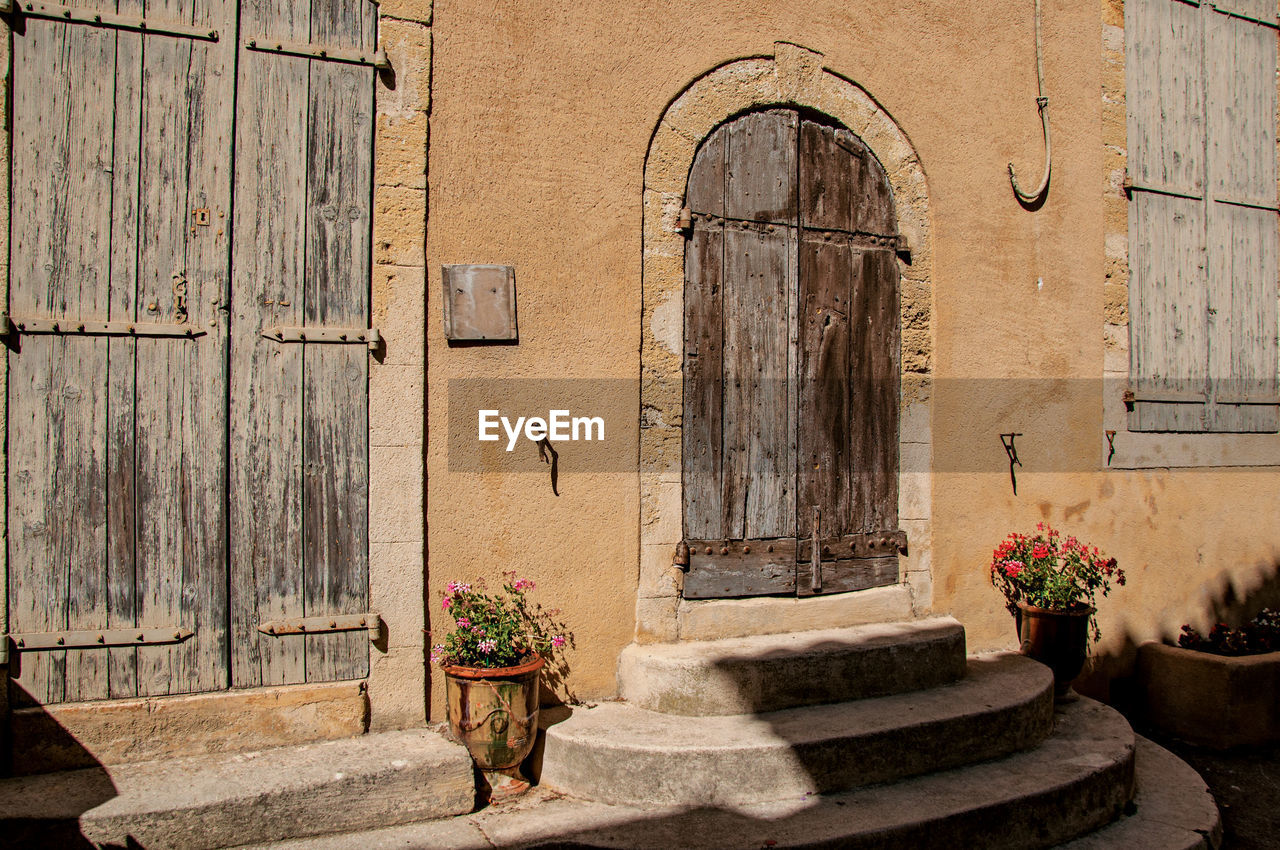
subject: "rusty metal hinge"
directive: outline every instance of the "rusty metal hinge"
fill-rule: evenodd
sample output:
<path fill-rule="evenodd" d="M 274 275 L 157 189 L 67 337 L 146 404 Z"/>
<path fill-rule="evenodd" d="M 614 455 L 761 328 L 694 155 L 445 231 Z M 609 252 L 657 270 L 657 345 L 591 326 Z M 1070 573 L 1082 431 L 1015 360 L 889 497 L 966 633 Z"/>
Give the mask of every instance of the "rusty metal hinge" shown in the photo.
<path fill-rule="evenodd" d="M 166 627 L 127 629 L 92 630 L 27 633 L 12 633 L 6 636 L 18 651 L 35 651 L 172 644 L 182 642 L 193 636 L 193 630 L 170 626 Z"/>
<path fill-rule="evenodd" d="M 83 321 L 75 319 L 58 319 L 5 317 L 0 327 L 0 333 L 75 335 L 98 336 L 161 337 L 193 338 L 205 335 L 207 331 L 203 328 L 188 324 L 173 324 L 121 321 Z"/>
<path fill-rule="evenodd" d="M 369 51 L 357 49 L 320 46 L 304 43 L 289 42 L 266 39 L 250 38 L 244 41 L 245 48 L 249 50 L 319 60 L 371 66 L 379 70 L 389 70 L 391 66 L 385 52 L 380 49 Z"/>
<path fill-rule="evenodd" d="M 371 641 L 380 636 L 382 623 L 379 615 L 372 613 L 361 613 L 344 615 L 314 616 L 273 620 L 260 623 L 257 629 L 261 633 L 274 637 L 302 634 L 314 634 L 364 630 L 368 631 Z"/>
<path fill-rule="evenodd" d="M 218 30 L 169 21 L 159 21 L 142 17 L 95 11 L 47 3 L 20 3 L 12 6 L 12 13 L 28 17 L 83 24 L 97 27 L 135 31 L 147 34 L 164 35 L 211 41 L 219 41 Z"/>
<path fill-rule="evenodd" d="M 371 350 L 375 350 L 382 340 L 378 329 L 299 327 L 284 327 L 278 326 L 264 329 L 261 334 L 265 338 L 281 343 L 319 343 L 342 344 L 364 344 Z"/>

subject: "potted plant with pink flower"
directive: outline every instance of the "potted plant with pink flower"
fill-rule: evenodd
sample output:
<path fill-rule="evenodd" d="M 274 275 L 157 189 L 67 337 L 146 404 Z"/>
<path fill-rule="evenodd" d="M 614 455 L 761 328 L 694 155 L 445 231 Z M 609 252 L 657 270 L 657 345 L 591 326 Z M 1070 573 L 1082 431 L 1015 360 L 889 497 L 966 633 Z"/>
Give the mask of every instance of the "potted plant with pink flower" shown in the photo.
<path fill-rule="evenodd" d="M 1061 698 L 1084 666 L 1090 634 L 1096 641 L 1101 635 L 1095 620 L 1097 594 L 1109 595 L 1112 580 L 1122 587 L 1127 579 L 1115 559 L 1103 555 L 1098 548 L 1061 533 L 1044 523 L 1039 523 L 1035 535 L 1012 533 L 994 550 L 990 570 L 993 585 L 1005 595 L 1007 606 L 1017 619 L 1022 653 L 1046 664 L 1053 670 L 1057 695 Z"/>
<path fill-rule="evenodd" d="M 442 642 L 432 647 L 431 658 L 445 673 L 448 720 L 451 733 L 467 747 L 495 796 L 519 793 L 529 788 L 518 767 L 534 746 L 538 720 L 540 672 L 573 638 L 556 619 L 556 613 L 528 600 L 526 594 L 536 588 L 534 582 L 505 572 L 501 590 L 489 592 L 482 580 L 474 583 L 450 581 L 441 597 L 441 610 L 455 625 Z"/>

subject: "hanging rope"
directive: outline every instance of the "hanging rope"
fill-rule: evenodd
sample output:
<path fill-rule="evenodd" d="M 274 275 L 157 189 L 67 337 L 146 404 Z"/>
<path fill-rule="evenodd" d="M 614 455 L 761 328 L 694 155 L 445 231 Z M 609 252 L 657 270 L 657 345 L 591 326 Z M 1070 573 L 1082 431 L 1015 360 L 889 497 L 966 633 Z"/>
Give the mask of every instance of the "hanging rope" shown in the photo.
<path fill-rule="evenodd" d="M 1033 204 L 1040 200 L 1047 190 L 1050 178 L 1052 150 L 1048 109 L 1048 99 L 1044 94 L 1044 74 L 1043 65 L 1041 0 L 1035 0 L 1035 27 L 1036 57 L 1038 88 L 1037 105 L 1041 117 L 1045 151 L 1045 165 L 1042 179 L 1038 187 L 1033 192 L 1026 192 L 1021 189 L 1011 161 L 1008 166 L 1011 185 L 1017 197 L 1025 204 Z"/>

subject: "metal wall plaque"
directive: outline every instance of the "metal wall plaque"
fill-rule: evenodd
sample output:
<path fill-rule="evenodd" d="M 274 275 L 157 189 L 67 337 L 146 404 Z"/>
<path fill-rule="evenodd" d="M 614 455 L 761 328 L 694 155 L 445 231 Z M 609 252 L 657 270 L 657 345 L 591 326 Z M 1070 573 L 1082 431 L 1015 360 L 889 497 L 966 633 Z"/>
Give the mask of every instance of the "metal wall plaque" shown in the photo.
<path fill-rule="evenodd" d="M 518 339 L 515 296 L 514 268 L 509 266 L 478 264 L 442 265 L 443 299 L 443 322 L 446 338 L 452 341 L 505 341 Z"/>

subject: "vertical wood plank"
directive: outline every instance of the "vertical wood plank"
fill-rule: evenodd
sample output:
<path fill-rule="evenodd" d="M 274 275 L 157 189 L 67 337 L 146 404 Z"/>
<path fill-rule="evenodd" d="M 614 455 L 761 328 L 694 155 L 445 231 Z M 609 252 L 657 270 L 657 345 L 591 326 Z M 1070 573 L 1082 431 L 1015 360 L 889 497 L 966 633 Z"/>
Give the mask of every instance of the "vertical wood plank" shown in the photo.
<path fill-rule="evenodd" d="M 107 628 L 132 628 L 138 624 L 136 557 L 135 408 L 137 343 L 131 338 L 108 339 L 107 548 Z M 116 60 L 112 170 L 111 287 L 108 319 L 116 321 L 137 321 L 137 282 L 143 35 L 123 31 L 116 34 Z M 108 649 L 108 696 L 116 698 L 137 696 L 137 649 L 129 647 Z M 120 0 L 118 11 L 144 13 L 142 0 Z"/>
<path fill-rule="evenodd" d="M 682 470 L 685 537 L 697 539 L 722 538 L 722 438 L 723 364 L 722 281 L 724 254 L 724 228 L 722 222 L 697 223 L 686 248 L 684 383 L 682 434 Z"/>
<path fill-rule="evenodd" d="M 796 168 L 798 116 L 793 110 L 776 109 L 744 115 L 729 125 L 726 184 L 725 217 L 738 219 L 792 225 L 796 223 L 797 203 L 797 172 Z"/>
<path fill-rule="evenodd" d="M 310 63 L 304 58 L 271 55 L 240 49 L 237 93 L 235 186 L 237 203 L 232 252 L 233 316 L 231 378 L 231 568 L 232 683 L 237 687 L 305 681 L 304 641 L 268 638 L 256 631 L 260 621 L 303 616 L 301 387 L 303 346 L 277 344 L 260 337 L 264 327 L 302 324 L 306 234 L 307 122 Z M 310 35 L 310 7 L 282 0 L 242 0 L 241 32 L 305 43 Z"/>
<path fill-rule="evenodd" d="M 683 534 L 686 538 L 709 539 L 722 537 L 722 510 L 723 317 L 724 227 L 723 216 L 728 125 L 721 125 L 699 149 L 690 172 L 686 202 L 696 217 L 686 245 L 685 256 L 682 451 Z"/>
<path fill-rule="evenodd" d="M 29 22 L 25 35 L 14 38 L 11 276 L 10 309 L 18 316 L 96 316 L 106 311 L 110 220 L 110 104 L 114 69 L 114 41 L 109 34 L 54 22 Z M 105 539 L 106 345 L 101 339 L 47 336 L 21 339 L 18 350 L 9 352 L 9 432 L 10 628 L 15 631 L 61 630 L 73 623 L 94 625 L 105 620 Z M 73 654 L 50 652 L 24 654 L 16 686 L 28 697 L 42 703 L 106 694 L 105 653 Z"/>
<path fill-rule="evenodd" d="M 167 694 L 218 689 L 227 685 L 225 450 L 225 341 L 219 309 L 224 300 L 228 248 L 223 225 L 196 226 L 193 211 L 209 208 L 213 223 L 229 210 L 229 106 L 233 99 L 231 39 L 211 43 L 177 38 L 147 37 L 143 46 L 138 295 L 144 321 L 188 322 L 211 331 L 192 341 L 162 338 L 137 341 L 137 397 L 136 467 L 138 619 L 141 626 L 183 626 L 195 634 L 182 644 L 141 647 L 136 651 L 140 694 Z M 234 16 L 231 0 L 197 4 L 194 0 L 165 0 L 148 4 L 148 13 L 229 32 Z"/>
<path fill-rule="evenodd" d="M 777 537 L 795 533 L 794 493 L 795 457 L 790 451 L 786 379 L 789 353 L 787 297 L 796 229 L 777 225 L 729 225 L 725 232 L 723 456 L 723 533 L 733 539 Z"/>
<path fill-rule="evenodd" d="M 25 36 L 14 38 L 12 263 L 9 304 L 15 315 L 94 316 L 107 309 L 110 200 L 110 89 L 114 76 L 114 43 L 108 35 L 54 22 L 30 22 Z M 10 630 L 51 631 L 105 619 L 105 345 L 99 338 L 20 338 L 19 349 L 9 355 Z M 99 694 L 99 666 L 105 696 L 105 653 L 82 654 L 24 653 L 16 685 L 39 703 Z"/>
<path fill-rule="evenodd" d="M 315 345 L 303 349 L 302 411 L 304 612 L 310 616 L 368 611 L 368 350 L 361 346 Z M 315 61 L 310 66 L 306 199 L 307 251 L 303 298 L 305 324 L 313 326 L 366 327 L 369 319 L 373 106 L 373 73 L 371 68 Z M 364 677 L 368 671 L 368 638 L 357 631 L 305 636 L 307 682 Z M 364 0 L 312 0 L 311 40 L 315 43 L 357 48 L 373 46 L 372 5 Z"/>
<path fill-rule="evenodd" d="M 852 509 L 849 532 L 866 532 L 898 529 L 898 504 L 900 371 L 900 312 L 899 273 L 896 256 L 889 250 L 864 250 L 854 257 L 851 313 L 857 320 L 851 323 L 850 385 L 849 476 Z"/>
<path fill-rule="evenodd" d="M 822 534 L 827 537 L 847 534 L 852 514 L 850 479 L 850 340 L 850 290 L 853 255 L 847 243 L 830 241 L 830 235 L 802 231 L 800 282 L 800 330 L 797 356 L 800 363 L 798 397 L 798 447 L 797 513 L 802 519 L 800 534 L 808 532 L 803 523 L 816 507 L 821 513 Z M 835 174 L 844 175 L 842 167 Z"/>
<path fill-rule="evenodd" d="M 799 134 L 799 223 L 801 227 L 852 232 L 854 228 L 855 203 L 854 194 L 861 182 L 850 171 L 852 157 L 847 149 L 838 144 L 835 128 L 807 121 L 802 121 Z"/>

